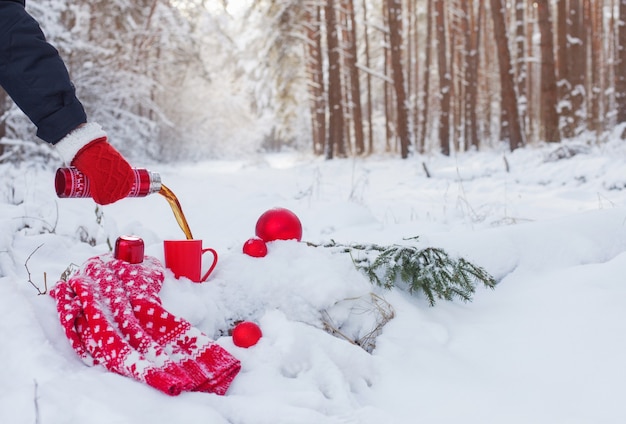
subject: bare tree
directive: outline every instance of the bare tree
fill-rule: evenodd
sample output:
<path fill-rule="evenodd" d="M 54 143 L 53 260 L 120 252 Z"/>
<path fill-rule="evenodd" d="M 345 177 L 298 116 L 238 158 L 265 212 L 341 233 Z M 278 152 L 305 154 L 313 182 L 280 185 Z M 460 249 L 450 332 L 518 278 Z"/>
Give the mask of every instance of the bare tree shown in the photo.
<path fill-rule="evenodd" d="M 326 21 L 327 50 L 328 58 L 328 96 L 329 118 L 329 126 L 328 137 L 326 145 L 325 154 L 327 159 L 333 159 L 336 152 L 339 156 L 345 151 L 343 138 L 344 130 L 344 122 L 342 101 L 343 97 L 342 92 L 341 59 L 336 11 L 335 0 L 327 0 L 325 11 Z"/>
<path fill-rule="evenodd" d="M 541 125 L 543 132 L 543 139 L 547 142 L 559 142 L 560 138 L 557 108 L 558 97 L 557 96 L 557 87 L 555 67 L 552 24 L 550 9 L 550 2 L 547 0 L 537 0 L 538 25 L 541 38 L 540 46 L 541 54 L 541 83 L 540 116 L 542 120 Z"/>
<path fill-rule="evenodd" d="M 526 10 L 527 0 L 515 0 L 515 45 L 516 49 L 515 56 L 516 65 L 515 70 L 520 120 L 525 123 L 526 111 L 528 106 L 527 89 L 527 77 L 528 73 L 527 68 L 526 29 Z M 524 131 L 525 138 L 528 131 Z M 526 130 L 526 126 L 524 124 L 524 130 Z"/>
<path fill-rule="evenodd" d="M 502 119 L 501 128 L 505 128 L 505 132 L 508 136 L 509 140 L 509 145 L 512 150 L 523 146 L 524 142 L 517 102 L 517 95 L 515 91 L 514 74 L 511 62 L 511 56 L 508 43 L 508 34 L 506 29 L 504 9 L 502 0 L 491 0 L 490 4 L 494 25 L 494 32 L 497 48 L 501 90 Z"/>
<path fill-rule="evenodd" d="M 326 112 L 325 87 L 323 70 L 322 49 L 321 22 L 321 6 L 316 5 L 307 9 L 305 13 L 305 28 L 307 39 L 307 65 L 309 81 L 309 91 L 311 94 L 311 119 L 313 146 L 313 150 L 315 154 L 320 154 L 323 152 L 326 136 Z"/>
<path fill-rule="evenodd" d="M 604 59 L 603 55 L 604 27 L 602 7 L 594 7 L 593 0 L 585 0 L 585 6 L 586 14 L 591 25 L 591 30 L 588 35 L 588 44 L 590 52 L 590 60 L 588 84 L 590 88 L 588 92 L 589 110 L 587 126 L 598 137 L 605 127 L 602 104 L 602 94 L 604 85 L 605 73 L 603 65 Z"/>
<path fill-rule="evenodd" d="M 356 154 L 360 155 L 364 153 L 365 149 L 363 127 L 363 117 L 361 99 L 361 92 L 359 70 L 357 64 L 358 55 L 357 44 L 358 40 L 357 35 L 356 20 L 354 6 L 354 0 L 347 0 L 346 3 L 350 31 L 349 35 L 348 52 L 347 56 L 350 75 L 351 106 L 354 129 L 355 146 Z"/>
<path fill-rule="evenodd" d="M 556 3 L 556 67 L 558 94 L 559 98 L 557 110 L 559 117 L 559 128 L 562 136 L 566 138 L 571 137 L 573 132 L 571 124 L 573 113 L 570 96 L 571 90 L 570 73 L 571 73 L 568 48 L 569 44 L 568 23 L 568 0 L 563 0 Z"/>
<path fill-rule="evenodd" d="M 465 46 L 463 45 L 464 35 L 467 31 L 463 27 L 466 23 L 465 16 L 459 10 L 458 0 L 448 0 L 452 3 L 449 6 L 449 27 L 448 29 L 450 46 L 450 56 L 449 69 L 451 85 L 451 140 L 455 151 L 461 151 L 463 147 L 461 143 L 464 137 L 461 124 L 463 117 L 463 110 L 462 103 L 464 96 L 465 88 L 463 83 L 465 70 L 464 65 Z"/>
<path fill-rule="evenodd" d="M 400 142 L 401 158 L 408 158 L 410 144 L 408 122 L 408 108 L 402 60 L 402 52 L 403 40 L 402 33 L 403 29 L 402 22 L 402 0 L 386 0 L 386 4 L 389 24 L 389 33 L 391 62 L 393 74 L 393 85 L 395 93 L 396 103 L 396 129 Z"/>
<path fill-rule="evenodd" d="M 616 105 L 617 113 L 617 120 L 619 123 L 626 122 L 626 0 L 619 0 L 619 22 L 618 26 L 617 55 L 617 64 L 615 72 Z"/>
<path fill-rule="evenodd" d="M 448 65 L 448 52 L 446 32 L 446 18 L 444 4 L 444 0 L 435 0 L 434 7 L 436 27 L 436 32 L 438 63 L 439 87 L 439 91 L 441 107 L 441 114 L 439 122 L 439 139 L 441 152 L 445 155 L 450 155 L 450 120 L 451 98 L 451 83 Z"/>
<path fill-rule="evenodd" d="M 367 110 L 368 134 L 368 153 L 372 154 L 374 150 L 373 143 L 374 145 L 373 116 L 372 85 L 372 76 L 370 71 L 371 67 L 371 59 L 368 27 L 367 21 L 368 13 L 367 4 L 367 0 L 363 0 L 362 4 L 364 25 L 364 32 L 363 37 L 365 49 L 365 65 L 367 70 L 366 75 Z"/>
<path fill-rule="evenodd" d="M 468 51 L 466 60 L 467 74 L 467 87 L 465 99 L 466 131 L 467 145 L 479 148 L 478 127 L 477 123 L 478 87 L 478 83 L 479 53 L 480 39 L 482 27 L 481 22 L 483 11 L 483 2 L 479 0 L 475 4 L 474 0 L 469 0 L 466 7 L 468 11 L 469 27 L 467 34 Z M 477 10 L 474 9 L 477 5 Z"/>
<path fill-rule="evenodd" d="M 582 4 L 581 0 L 565 0 L 557 2 L 557 32 L 558 48 L 557 52 L 558 66 L 557 65 L 559 91 L 560 95 L 559 106 L 560 127 L 563 137 L 570 138 L 575 135 L 584 115 L 585 79 L 587 60 L 585 44 L 586 40 Z"/>
<path fill-rule="evenodd" d="M 583 0 L 570 0 L 569 27 L 569 36 L 568 52 L 569 66 L 571 70 L 570 77 L 570 94 L 572 109 L 571 122 L 567 122 L 571 128 L 570 135 L 574 136 L 579 134 L 584 130 L 585 118 L 587 114 L 586 107 L 586 93 L 587 55 L 587 24 L 582 20 L 586 17 L 583 12 Z"/>
<path fill-rule="evenodd" d="M 426 16 L 427 26 L 426 31 L 425 52 L 423 86 L 423 108 L 421 120 L 420 143 L 419 141 L 420 151 L 423 152 L 426 146 L 426 138 L 428 134 L 429 125 L 430 101 L 430 76 L 432 44 L 434 0 L 427 0 L 427 9 Z"/>
<path fill-rule="evenodd" d="M 406 31 L 406 55 L 405 66 L 407 78 L 407 95 L 410 106 L 410 131 L 412 135 L 414 147 L 418 149 L 418 136 L 419 130 L 418 126 L 419 112 L 419 91 L 418 87 L 419 81 L 419 41 L 418 18 L 417 7 L 414 0 L 406 0 L 407 21 L 408 27 Z"/>

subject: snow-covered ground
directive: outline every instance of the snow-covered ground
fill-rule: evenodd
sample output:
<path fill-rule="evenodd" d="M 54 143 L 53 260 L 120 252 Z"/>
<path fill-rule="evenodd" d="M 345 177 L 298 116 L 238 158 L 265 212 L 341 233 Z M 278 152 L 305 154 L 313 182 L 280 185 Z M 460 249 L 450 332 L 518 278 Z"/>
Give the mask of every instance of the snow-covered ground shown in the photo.
<path fill-rule="evenodd" d="M 137 234 L 146 241 L 146 253 L 163 260 L 162 240 L 184 238 L 165 199 L 158 195 L 123 201 L 101 208 L 100 222 L 90 199 L 57 199 L 53 187 L 53 171 L 23 164 L 19 167 L 0 166 L 0 210 L 0 422 L 9 424 L 218 423 L 258 424 L 393 423 L 626 423 L 626 307 L 626 145 L 617 139 L 567 159 L 546 160 L 557 147 L 531 148 L 509 153 L 466 153 L 456 157 L 424 156 L 404 160 L 380 157 L 329 161 L 295 154 L 266 155 L 250 160 L 148 166 L 177 194 L 195 237 L 220 253 L 218 266 L 208 281 L 199 285 L 168 275 L 160 295 L 165 308 L 203 330 L 242 362 L 242 369 L 225 396 L 193 392 L 171 397 L 137 381 L 83 363 L 70 346 L 59 323 L 53 298 L 39 294 L 34 286 L 51 289 L 67 267 L 106 252 L 119 234 Z M 349 255 L 293 241 L 273 242 L 265 258 L 251 258 L 240 252 L 244 242 L 254 235 L 256 219 L 275 205 L 292 209 L 303 223 L 303 240 L 315 243 L 410 243 L 441 248 L 485 268 L 499 281 L 494 291 L 479 286 L 471 303 L 441 301 L 431 308 L 423 298 L 398 289 L 387 291 L 373 286 L 353 265 Z M 362 334 L 375 327 L 377 318 L 370 293 L 381 296 L 396 316 L 384 326 L 372 354 L 323 330 L 322 319 L 348 334 Z M 236 347 L 227 333 L 234 320 L 256 320 L 265 334 L 258 344 L 248 349 Z"/>

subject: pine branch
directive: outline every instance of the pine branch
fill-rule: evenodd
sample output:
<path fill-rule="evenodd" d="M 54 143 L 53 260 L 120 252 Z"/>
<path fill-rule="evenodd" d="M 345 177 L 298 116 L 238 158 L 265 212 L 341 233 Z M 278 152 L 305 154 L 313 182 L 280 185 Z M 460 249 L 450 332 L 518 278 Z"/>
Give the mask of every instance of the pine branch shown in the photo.
<path fill-rule="evenodd" d="M 412 246 L 399 245 L 383 246 L 372 244 L 357 244 L 345 245 L 332 242 L 321 247 L 332 248 L 343 253 L 349 253 L 356 267 L 364 273 L 373 284 L 389 289 L 400 284 L 411 293 L 423 293 L 430 305 L 434 306 L 439 299 L 451 301 L 455 299 L 460 299 L 466 302 L 471 300 L 477 284 L 481 283 L 486 287 L 494 289 L 496 285 L 496 281 L 487 271 L 463 258 L 453 259 L 443 249 L 430 247 L 422 249 Z M 320 246 L 308 243 L 313 246 Z"/>

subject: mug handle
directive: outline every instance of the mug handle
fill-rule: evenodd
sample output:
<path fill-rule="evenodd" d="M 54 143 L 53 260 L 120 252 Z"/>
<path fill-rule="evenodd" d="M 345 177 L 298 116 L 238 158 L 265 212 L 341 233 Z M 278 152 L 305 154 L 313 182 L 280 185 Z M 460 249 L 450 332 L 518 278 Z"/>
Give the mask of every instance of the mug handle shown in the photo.
<path fill-rule="evenodd" d="M 214 249 L 210 248 L 204 248 L 206 249 L 202 249 L 202 255 L 207 252 L 210 252 L 213 256 L 214 257 L 213 262 L 209 269 L 201 279 L 200 281 L 203 282 L 207 280 L 209 276 L 216 266 L 218 261 L 218 255 L 216 251 Z"/>

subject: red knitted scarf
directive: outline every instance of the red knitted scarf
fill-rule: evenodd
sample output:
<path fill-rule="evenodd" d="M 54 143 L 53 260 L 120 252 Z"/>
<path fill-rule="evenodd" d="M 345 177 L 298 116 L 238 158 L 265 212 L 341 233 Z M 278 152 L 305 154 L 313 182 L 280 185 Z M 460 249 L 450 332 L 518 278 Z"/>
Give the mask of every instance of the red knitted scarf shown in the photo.
<path fill-rule="evenodd" d="M 90 259 L 66 281 L 59 281 L 50 293 L 56 301 L 60 321 L 73 348 L 88 364 L 101 364 L 109 370 L 141 381 L 169 395 L 177 395 L 184 391 L 201 391 L 223 395 L 240 369 L 240 362 L 212 340 L 188 322 L 169 313 L 162 306 L 158 295 L 164 279 L 163 265 L 155 258 L 146 255 L 143 263 L 132 264 L 116 259 L 110 253 Z"/>

